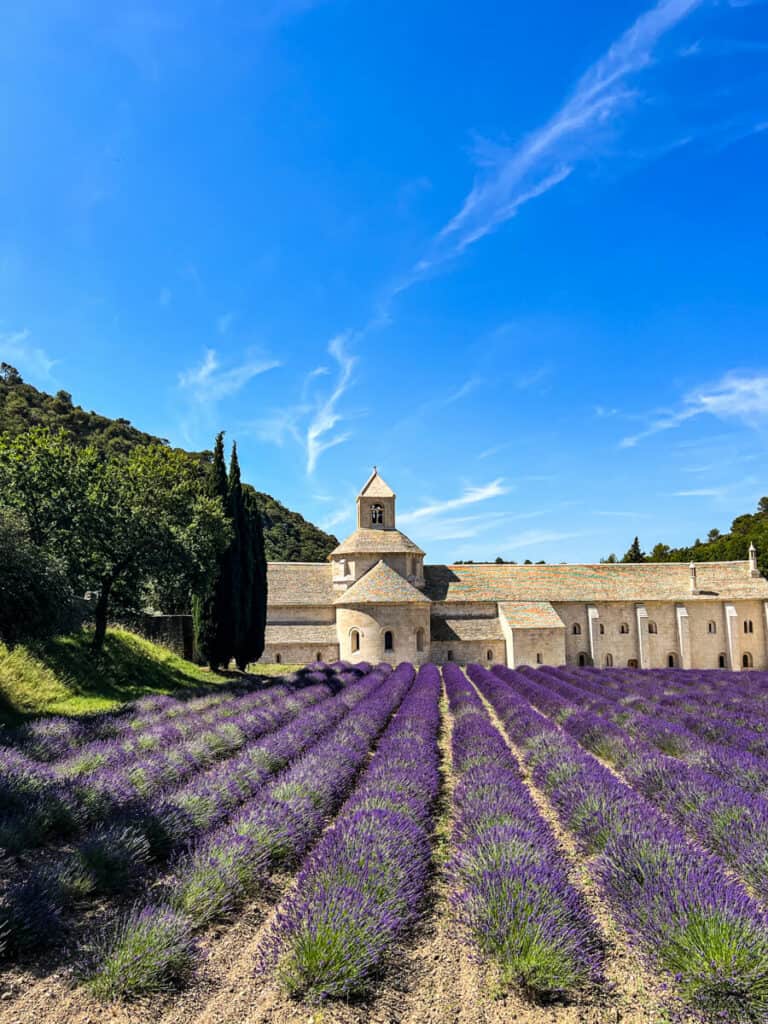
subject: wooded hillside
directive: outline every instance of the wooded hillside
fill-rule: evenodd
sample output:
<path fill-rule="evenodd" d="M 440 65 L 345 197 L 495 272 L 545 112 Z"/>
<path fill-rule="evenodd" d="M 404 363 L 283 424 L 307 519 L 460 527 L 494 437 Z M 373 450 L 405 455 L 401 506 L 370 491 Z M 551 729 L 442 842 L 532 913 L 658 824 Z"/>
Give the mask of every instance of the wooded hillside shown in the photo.
<path fill-rule="evenodd" d="M 83 444 L 90 442 L 110 453 L 126 453 L 139 445 L 168 444 L 167 440 L 143 432 L 123 418 L 112 419 L 74 405 L 71 394 L 62 390 L 53 395 L 41 391 L 24 381 L 16 368 L 0 362 L 0 432 L 16 436 L 36 426 L 43 426 L 55 431 L 62 428 Z M 265 556 L 271 561 L 322 561 L 338 543 L 337 537 L 324 532 L 270 495 L 256 490 L 246 483 L 243 489 L 252 491 L 264 521 Z M 190 457 L 203 464 L 210 460 L 211 452 L 188 453 Z"/>

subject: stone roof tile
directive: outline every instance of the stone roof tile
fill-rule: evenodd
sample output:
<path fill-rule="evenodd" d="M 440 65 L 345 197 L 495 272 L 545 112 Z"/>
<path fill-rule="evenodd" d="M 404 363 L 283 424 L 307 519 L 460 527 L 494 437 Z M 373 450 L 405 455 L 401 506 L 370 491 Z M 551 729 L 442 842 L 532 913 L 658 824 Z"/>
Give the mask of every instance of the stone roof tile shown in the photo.
<path fill-rule="evenodd" d="M 268 607 L 297 606 L 330 606 L 335 595 L 332 584 L 332 568 L 326 563 L 301 563 L 269 562 L 268 567 Z"/>
<path fill-rule="evenodd" d="M 448 602 L 544 600 L 548 601 L 668 601 L 692 602 L 716 598 L 720 600 L 768 599 L 768 581 L 762 577 L 750 578 L 748 561 L 696 563 L 698 595 L 691 594 L 688 563 L 676 563 L 524 565 L 428 565 L 424 567 L 426 584 L 425 592 L 433 601 Z"/>
<path fill-rule="evenodd" d="M 375 469 L 364 486 L 360 493 L 360 497 L 364 496 L 378 498 L 391 497 L 395 497 L 394 492 L 378 473 L 377 469 Z"/>
<path fill-rule="evenodd" d="M 358 528 L 335 549 L 329 557 L 343 555 L 409 553 L 423 556 L 424 552 L 409 538 L 399 530 L 389 529 Z"/>
<path fill-rule="evenodd" d="M 564 624 L 555 610 L 549 602 L 541 601 L 530 601 L 526 602 L 500 602 L 499 609 L 501 614 L 511 628 L 564 628 Z"/>
<path fill-rule="evenodd" d="M 431 622 L 431 640 L 436 641 L 448 642 L 453 641 L 491 641 L 504 639 L 499 618 L 474 617 L 464 618 L 454 618 L 432 617 Z"/>
<path fill-rule="evenodd" d="M 313 624 L 297 624 L 295 625 L 267 625 L 266 630 L 265 642 L 269 645 L 306 644 L 316 644 L 325 645 L 338 643 L 336 624 L 323 625 Z"/>
<path fill-rule="evenodd" d="M 347 590 L 336 597 L 333 602 L 337 605 L 378 604 L 407 604 L 415 603 L 430 604 L 429 599 L 398 573 L 381 560 Z"/>

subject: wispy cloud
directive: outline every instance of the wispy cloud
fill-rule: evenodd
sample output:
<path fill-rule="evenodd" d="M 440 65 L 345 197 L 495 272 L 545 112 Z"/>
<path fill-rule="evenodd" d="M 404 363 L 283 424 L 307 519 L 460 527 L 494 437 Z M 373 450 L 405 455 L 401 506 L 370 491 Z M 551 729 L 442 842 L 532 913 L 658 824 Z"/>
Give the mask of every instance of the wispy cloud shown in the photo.
<path fill-rule="evenodd" d="M 446 511 L 471 505 L 507 494 L 511 489 L 501 477 L 485 485 L 478 487 L 467 487 L 461 496 L 440 501 L 434 501 L 410 512 L 399 515 L 400 523 L 411 523 L 437 515 L 443 515 Z"/>
<path fill-rule="evenodd" d="M 307 460 L 307 473 L 312 474 L 316 467 L 318 459 L 323 452 L 348 440 L 350 436 L 349 431 L 339 432 L 336 428 L 344 419 L 338 408 L 339 402 L 350 386 L 356 359 L 346 351 L 347 335 L 339 335 L 330 342 L 327 350 L 337 363 L 337 379 L 332 391 L 317 402 L 310 422 L 306 430 L 305 441 Z M 318 367 L 311 376 L 325 375 L 330 372 L 324 367 Z"/>
<path fill-rule="evenodd" d="M 348 351 L 352 334 L 348 332 L 332 338 L 327 350 L 336 365 L 319 365 L 305 375 L 298 401 L 291 405 L 282 406 L 248 425 L 258 439 L 282 446 L 289 440 L 300 446 L 305 451 L 307 475 L 313 475 L 320 457 L 324 452 L 349 440 L 352 431 L 338 429 L 342 423 L 350 419 L 352 414 L 340 411 L 340 402 L 351 386 L 357 358 Z M 335 380 L 329 391 L 324 379 L 335 375 Z"/>
<path fill-rule="evenodd" d="M 58 361 L 51 358 L 44 349 L 34 344 L 31 340 L 31 330 L 24 329 L 19 331 L 6 333 L 0 333 L 0 361 L 14 365 L 22 374 L 26 374 L 35 381 L 48 384 L 53 378 L 52 371 Z"/>
<path fill-rule="evenodd" d="M 702 488 L 698 489 L 684 490 L 673 492 L 672 497 L 721 497 L 727 492 L 727 488 Z"/>
<path fill-rule="evenodd" d="M 178 381 L 180 388 L 190 393 L 194 399 L 202 403 L 209 404 L 238 393 L 254 378 L 281 365 L 280 361 L 262 356 L 250 357 L 240 364 L 226 368 L 221 365 L 216 349 L 207 349 L 201 364 L 179 374 Z"/>
<path fill-rule="evenodd" d="M 656 415 L 645 429 L 622 439 L 621 448 L 634 447 L 642 441 L 659 433 L 675 429 L 691 419 L 707 415 L 723 420 L 736 420 L 753 427 L 762 426 L 768 418 L 768 374 L 731 371 L 714 385 L 697 389 L 685 396 L 680 408 Z"/>
<path fill-rule="evenodd" d="M 415 275 L 424 274 L 436 264 L 455 256 L 517 214 L 522 206 L 547 192 L 567 179 L 581 160 L 594 156 L 602 134 L 638 97 L 638 89 L 630 87 L 628 79 L 651 65 L 656 46 L 665 35 L 703 4 L 703 0 L 662 0 L 641 16 L 580 79 L 568 99 L 548 121 L 513 148 L 483 146 L 477 157 L 484 170 L 458 212 L 441 231 L 432 252 L 415 266 Z"/>

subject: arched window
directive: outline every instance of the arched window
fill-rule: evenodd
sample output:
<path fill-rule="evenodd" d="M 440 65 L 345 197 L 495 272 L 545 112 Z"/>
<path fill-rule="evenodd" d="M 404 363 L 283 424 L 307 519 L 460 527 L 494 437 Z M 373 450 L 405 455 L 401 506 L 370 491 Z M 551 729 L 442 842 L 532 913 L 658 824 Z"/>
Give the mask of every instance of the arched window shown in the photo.
<path fill-rule="evenodd" d="M 726 668 L 726 653 L 721 653 L 718 658 L 718 666 L 721 670 Z"/>
<path fill-rule="evenodd" d="M 751 653 L 745 652 L 742 657 L 742 664 L 743 668 L 753 668 L 753 659 Z"/>
<path fill-rule="evenodd" d="M 539 664 L 543 664 L 543 657 L 541 653 L 537 653 L 536 656 L 536 663 Z"/>
<path fill-rule="evenodd" d="M 454 655 L 452 650 L 448 650 L 447 653 L 447 660 L 449 661 L 453 661 L 454 659 Z"/>
<path fill-rule="evenodd" d="M 391 630 L 387 630 L 384 635 L 384 649 L 387 653 L 393 651 L 394 647 L 393 634 Z"/>
<path fill-rule="evenodd" d="M 673 668 L 677 667 L 677 656 L 673 653 L 668 654 L 667 663 L 669 668 Z"/>
<path fill-rule="evenodd" d="M 628 660 L 627 665 L 630 668 L 637 669 L 638 667 L 638 660 L 633 658 Z"/>
<path fill-rule="evenodd" d="M 744 620 L 744 632 L 747 634 L 752 634 L 754 631 L 753 620 Z"/>
<path fill-rule="evenodd" d="M 383 525 L 383 507 L 379 504 L 374 504 L 370 506 L 371 523 L 374 525 Z"/>
<path fill-rule="evenodd" d="M 619 629 L 620 634 L 629 634 L 630 631 L 628 623 L 625 622 L 620 625 L 620 631 Z"/>
<path fill-rule="evenodd" d="M 322 661 L 321 652 L 316 652 L 316 662 L 320 662 Z"/>
<path fill-rule="evenodd" d="M 425 647 L 425 633 L 423 628 L 418 628 L 416 635 L 416 647 L 418 652 L 423 652 Z"/>
<path fill-rule="evenodd" d="M 581 667 L 585 667 L 588 663 L 588 656 L 584 653 L 580 653 L 578 656 L 578 665 Z"/>
<path fill-rule="evenodd" d="M 282 660 L 280 652 L 275 655 L 275 663 L 277 664 L 281 664 Z"/>
<path fill-rule="evenodd" d="M 614 663 L 613 655 L 609 653 L 605 655 L 605 667 L 613 667 Z"/>
<path fill-rule="evenodd" d="M 708 622 L 707 630 L 709 634 L 717 634 L 717 625 L 713 620 Z"/>
<path fill-rule="evenodd" d="M 356 629 L 352 629 L 350 636 L 350 645 L 352 653 L 358 652 L 360 648 L 360 632 Z"/>
<path fill-rule="evenodd" d="M 573 636 L 574 635 L 581 635 L 582 630 L 581 629 L 581 625 L 578 623 L 574 623 L 572 629 Z"/>
<path fill-rule="evenodd" d="M 486 660 L 490 662 L 493 661 L 493 651 L 489 648 L 486 653 Z"/>
<path fill-rule="evenodd" d="M 605 632 L 605 626 L 602 622 L 599 625 L 599 634 L 604 636 Z"/>
<path fill-rule="evenodd" d="M 649 634 L 658 634 L 657 624 L 653 621 L 648 621 L 647 627 Z"/>

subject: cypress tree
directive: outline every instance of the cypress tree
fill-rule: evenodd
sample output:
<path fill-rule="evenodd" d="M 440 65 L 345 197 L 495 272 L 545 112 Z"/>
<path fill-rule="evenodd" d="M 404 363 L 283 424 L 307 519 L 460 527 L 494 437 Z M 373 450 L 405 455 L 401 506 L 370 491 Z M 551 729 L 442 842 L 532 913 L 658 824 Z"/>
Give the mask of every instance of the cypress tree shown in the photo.
<path fill-rule="evenodd" d="M 231 644 L 226 637 L 229 630 L 229 592 L 231 585 L 229 574 L 229 550 L 220 555 L 218 568 L 206 591 L 192 596 L 193 621 L 196 649 L 213 671 L 217 670 L 222 664 L 227 665 L 231 654 Z M 206 487 L 207 494 L 220 500 L 225 513 L 230 513 L 229 491 L 224 454 L 224 433 L 220 432 L 216 438 L 212 463 L 209 472 Z"/>
<path fill-rule="evenodd" d="M 229 493 L 229 512 L 233 527 L 233 539 L 229 554 L 230 603 L 229 616 L 231 639 L 231 650 L 239 669 L 244 670 L 247 664 L 247 648 L 246 639 L 248 624 L 248 608 L 250 584 L 248 567 L 249 549 L 249 541 L 239 463 L 236 444 L 232 445 L 228 483 Z"/>
<path fill-rule="evenodd" d="M 640 563 L 646 561 L 646 555 L 641 549 L 638 537 L 635 537 L 630 547 L 624 556 L 622 560 L 625 563 Z"/>
<path fill-rule="evenodd" d="M 244 494 L 249 541 L 249 564 L 250 578 L 248 612 L 247 647 L 247 661 L 257 661 L 264 651 L 267 613 L 267 565 L 265 552 L 262 516 L 254 494 L 249 491 Z"/>

